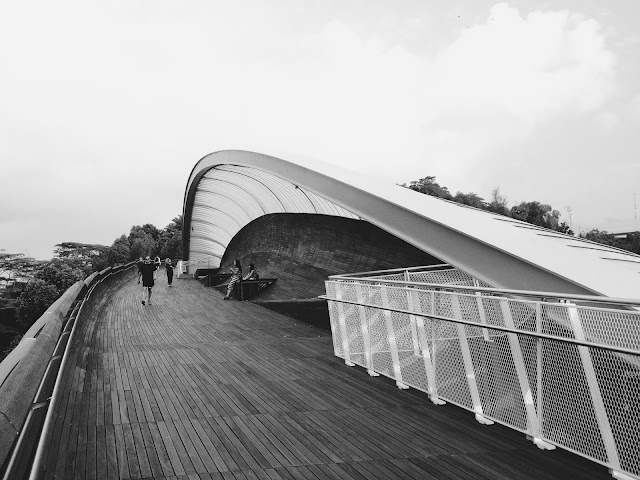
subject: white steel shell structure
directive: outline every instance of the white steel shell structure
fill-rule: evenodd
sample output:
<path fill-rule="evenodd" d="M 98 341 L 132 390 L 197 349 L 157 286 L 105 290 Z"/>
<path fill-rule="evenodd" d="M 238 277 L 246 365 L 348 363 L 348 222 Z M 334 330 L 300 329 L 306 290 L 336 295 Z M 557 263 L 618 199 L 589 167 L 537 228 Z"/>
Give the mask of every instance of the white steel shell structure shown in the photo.
<path fill-rule="evenodd" d="M 484 283 L 500 288 L 600 295 L 621 298 L 634 298 L 640 290 L 640 256 L 548 230 L 520 221 L 424 195 L 328 164 L 299 160 L 293 162 L 254 152 L 228 150 L 210 154 L 201 159 L 192 170 L 185 192 L 184 209 L 183 252 L 188 264 L 202 264 L 217 267 L 229 241 L 245 225 L 262 214 L 282 212 L 304 212 L 346 216 L 365 220 L 469 274 Z"/>

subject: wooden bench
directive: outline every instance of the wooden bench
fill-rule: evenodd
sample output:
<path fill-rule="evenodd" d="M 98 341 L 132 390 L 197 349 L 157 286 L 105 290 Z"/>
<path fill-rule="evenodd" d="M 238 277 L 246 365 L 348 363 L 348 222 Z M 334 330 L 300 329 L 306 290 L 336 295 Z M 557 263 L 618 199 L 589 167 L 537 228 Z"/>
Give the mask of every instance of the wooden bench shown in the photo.
<path fill-rule="evenodd" d="M 207 287 L 213 287 L 217 286 L 226 281 L 227 283 L 231 276 L 229 273 L 225 274 L 214 274 L 207 274 L 206 276 L 198 280 Z"/>
<path fill-rule="evenodd" d="M 243 280 L 237 283 L 232 294 L 232 296 L 239 287 L 240 292 L 239 294 L 240 300 L 246 300 L 257 295 L 260 292 L 265 289 L 278 280 L 277 278 L 261 278 L 257 280 Z M 226 282 L 215 286 L 215 288 L 225 293 L 230 282 Z"/>

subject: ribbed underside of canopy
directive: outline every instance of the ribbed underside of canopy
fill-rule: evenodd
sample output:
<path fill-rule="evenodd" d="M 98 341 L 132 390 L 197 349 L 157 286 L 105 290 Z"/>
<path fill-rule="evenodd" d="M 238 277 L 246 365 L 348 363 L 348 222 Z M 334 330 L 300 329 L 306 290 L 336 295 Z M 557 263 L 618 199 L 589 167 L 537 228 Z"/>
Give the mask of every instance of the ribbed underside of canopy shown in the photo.
<path fill-rule="evenodd" d="M 276 213 L 310 213 L 339 216 L 359 219 L 357 215 L 316 194 L 272 174 L 256 168 L 226 164 L 213 167 L 201 178 L 197 186 L 192 211 L 189 250 L 189 259 L 205 262 L 212 268 L 217 268 L 228 244 L 240 229 L 252 221 L 264 215 Z"/>

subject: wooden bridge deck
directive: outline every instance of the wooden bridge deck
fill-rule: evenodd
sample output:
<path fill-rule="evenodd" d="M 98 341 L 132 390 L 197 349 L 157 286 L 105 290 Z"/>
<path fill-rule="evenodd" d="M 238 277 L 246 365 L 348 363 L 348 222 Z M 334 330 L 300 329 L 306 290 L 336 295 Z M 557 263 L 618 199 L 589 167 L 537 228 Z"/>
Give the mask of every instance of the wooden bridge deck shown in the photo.
<path fill-rule="evenodd" d="M 333 353 L 330 333 L 246 302 L 222 301 L 222 296 L 192 280 L 178 280 L 168 289 L 165 276 L 160 276 L 150 306 L 141 306 L 142 288 L 133 280 L 125 282 L 104 300 L 104 305 L 79 325 L 53 434 L 53 440 L 46 461 L 46 478 L 68 478 L 293 479 L 381 479 L 402 478 L 469 479 L 610 478 L 605 468 L 559 449 L 551 452 L 539 451 L 525 436 L 498 425 L 482 426 L 475 421 L 472 414 L 451 405 L 436 407 L 418 390 L 399 391 L 388 378 L 370 378 L 361 367 L 348 368 Z"/>

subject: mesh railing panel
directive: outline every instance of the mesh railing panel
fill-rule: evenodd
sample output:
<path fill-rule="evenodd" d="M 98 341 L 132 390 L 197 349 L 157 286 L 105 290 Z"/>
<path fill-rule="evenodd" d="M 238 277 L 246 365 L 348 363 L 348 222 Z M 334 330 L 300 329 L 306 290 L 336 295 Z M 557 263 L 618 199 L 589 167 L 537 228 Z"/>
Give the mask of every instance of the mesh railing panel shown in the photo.
<path fill-rule="evenodd" d="M 567 303 L 554 303 L 501 296 L 497 291 L 480 294 L 456 292 L 447 277 L 447 288 L 443 291 L 417 284 L 411 288 L 354 281 L 327 281 L 327 298 L 360 303 L 356 305 L 329 301 L 329 307 L 336 355 L 356 363 L 437 398 L 456 404 L 477 414 L 523 432 L 539 440 L 563 447 L 621 472 L 637 476 L 640 472 L 640 313 Z M 597 346 L 582 346 L 571 341 L 588 342 Z M 346 353 L 343 339 L 345 331 L 348 338 Z M 624 353 L 611 348 L 624 348 L 631 351 Z"/>

